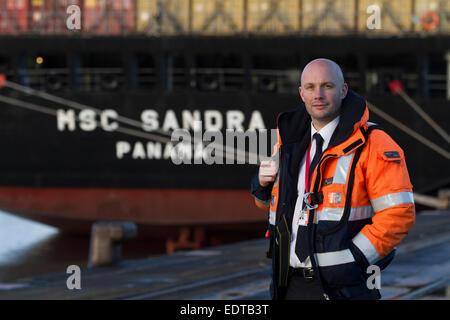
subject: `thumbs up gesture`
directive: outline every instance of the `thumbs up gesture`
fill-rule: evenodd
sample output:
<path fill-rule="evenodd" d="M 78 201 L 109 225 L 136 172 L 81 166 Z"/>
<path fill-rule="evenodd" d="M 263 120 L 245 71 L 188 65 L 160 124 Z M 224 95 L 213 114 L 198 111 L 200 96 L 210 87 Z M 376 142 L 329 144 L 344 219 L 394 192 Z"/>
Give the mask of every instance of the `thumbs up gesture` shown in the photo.
<path fill-rule="evenodd" d="M 271 183 L 275 181 L 277 173 L 278 173 L 278 167 L 277 163 L 273 160 L 270 160 L 266 161 L 262 161 L 260 165 L 259 172 L 259 182 L 262 187 L 266 187 Z"/>

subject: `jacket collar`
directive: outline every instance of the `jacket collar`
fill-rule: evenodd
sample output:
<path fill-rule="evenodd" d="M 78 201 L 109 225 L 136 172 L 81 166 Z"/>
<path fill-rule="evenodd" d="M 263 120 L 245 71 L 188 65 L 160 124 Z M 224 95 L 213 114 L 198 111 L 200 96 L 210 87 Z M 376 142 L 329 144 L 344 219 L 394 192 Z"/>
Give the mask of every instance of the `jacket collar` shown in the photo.
<path fill-rule="evenodd" d="M 369 115 L 368 108 L 364 99 L 351 90 L 349 90 L 346 97 L 342 101 L 340 121 L 331 138 L 327 150 L 333 149 L 334 153 L 343 154 L 348 153 L 361 144 L 355 144 L 361 138 L 361 143 L 365 142 L 362 134 L 359 129 L 362 126 L 368 121 Z M 282 144 L 286 144 L 299 142 L 303 139 L 305 135 L 310 135 L 311 118 L 302 102 L 302 105 L 293 111 L 281 113 L 278 117 L 277 123 Z M 350 148 L 353 142 L 354 147 Z M 340 145 L 346 142 L 344 145 Z"/>

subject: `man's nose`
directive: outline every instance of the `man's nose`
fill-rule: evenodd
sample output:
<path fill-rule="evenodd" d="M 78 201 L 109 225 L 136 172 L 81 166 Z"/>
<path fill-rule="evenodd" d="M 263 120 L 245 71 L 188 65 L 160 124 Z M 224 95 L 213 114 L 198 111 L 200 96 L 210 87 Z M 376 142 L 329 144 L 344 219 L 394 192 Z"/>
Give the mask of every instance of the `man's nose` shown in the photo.
<path fill-rule="evenodd" d="M 322 87 L 319 86 L 319 87 L 314 90 L 314 96 L 313 96 L 315 100 L 319 100 L 323 98 L 323 91 Z"/>

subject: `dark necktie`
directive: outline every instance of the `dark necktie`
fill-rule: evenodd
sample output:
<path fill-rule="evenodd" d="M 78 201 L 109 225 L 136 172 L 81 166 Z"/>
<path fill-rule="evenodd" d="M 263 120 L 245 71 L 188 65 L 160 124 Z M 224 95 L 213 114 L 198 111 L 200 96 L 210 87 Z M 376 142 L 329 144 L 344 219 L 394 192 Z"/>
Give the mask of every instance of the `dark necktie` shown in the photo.
<path fill-rule="evenodd" d="M 302 263 L 305 261 L 308 256 L 308 250 L 307 227 L 299 224 L 297 232 L 297 238 L 295 251 L 297 256 Z M 311 187 L 312 184 L 311 177 L 315 167 L 316 167 L 322 155 L 323 139 L 319 133 L 316 133 L 312 136 L 316 143 L 316 149 L 314 157 L 310 164 L 309 171 L 309 178 L 308 180 Z M 302 208 L 306 207 L 305 206 L 304 201 L 302 204 Z M 305 193 L 308 192 L 305 185 Z M 312 189 L 312 187 L 309 188 Z"/>
<path fill-rule="evenodd" d="M 311 179 L 312 174 L 320 159 L 322 155 L 323 139 L 319 133 L 315 133 L 313 136 L 314 140 L 315 138 L 316 146 L 316 151 L 314 157 L 310 163 L 309 172 L 310 189 L 312 189 Z"/>

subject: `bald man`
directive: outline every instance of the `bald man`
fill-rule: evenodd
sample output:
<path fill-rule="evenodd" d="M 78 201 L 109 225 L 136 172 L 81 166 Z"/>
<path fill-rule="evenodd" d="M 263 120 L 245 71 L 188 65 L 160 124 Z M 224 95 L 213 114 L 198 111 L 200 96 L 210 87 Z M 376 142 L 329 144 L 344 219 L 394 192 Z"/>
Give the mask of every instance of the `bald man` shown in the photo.
<path fill-rule="evenodd" d="M 314 128 L 318 131 L 338 117 L 340 112 L 341 102 L 346 96 L 348 91 L 348 87 L 344 80 L 342 72 L 339 66 L 331 60 L 323 59 L 316 59 L 306 65 L 302 73 L 301 80 L 301 85 L 299 88 L 300 95 L 305 105 L 307 111 L 311 117 Z"/>
<path fill-rule="evenodd" d="M 316 59 L 307 64 L 303 70 L 299 92 L 304 105 L 294 111 L 280 114 L 277 121 L 279 138 L 277 150 L 270 161 L 262 162 L 258 173 L 252 181 L 252 192 L 258 206 L 269 210 L 270 255 L 273 261 L 273 274 L 271 291 L 273 299 L 380 299 L 379 288 L 370 283 L 368 270 L 383 269 L 390 263 L 395 253 L 395 248 L 409 231 L 416 219 L 411 185 L 402 149 L 379 127 L 369 122 L 369 114 L 365 100 L 349 90 L 340 67 L 333 61 L 326 59 Z"/>

